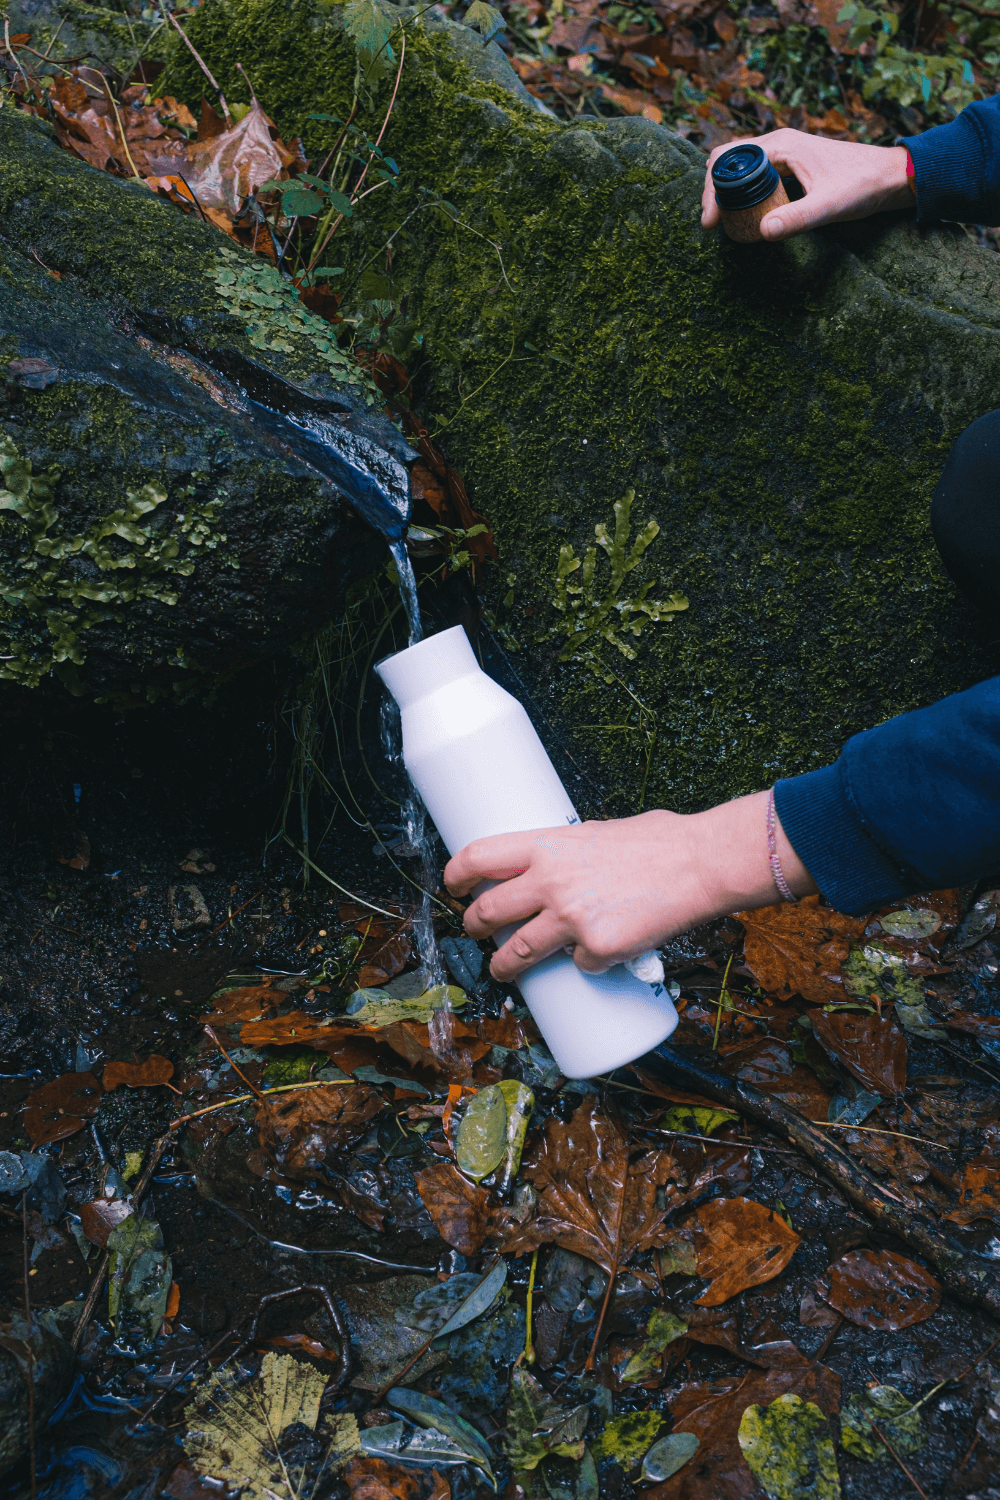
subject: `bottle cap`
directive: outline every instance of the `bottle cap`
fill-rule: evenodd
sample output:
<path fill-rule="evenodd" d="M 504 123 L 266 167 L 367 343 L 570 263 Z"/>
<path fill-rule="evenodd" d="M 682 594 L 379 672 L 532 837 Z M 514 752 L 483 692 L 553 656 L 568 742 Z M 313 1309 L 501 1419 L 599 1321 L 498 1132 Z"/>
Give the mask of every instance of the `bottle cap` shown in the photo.
<path fill-rule="evenodd" d="M 716 201 L 721 209 L 733 211 L 748 209 L 762 202 L 776 190 L 780 179 L 777 171 L 760 146 L 748 143 L 735 146 L 721 154 L 712 167 L 712 178 L 716 193 Z"/>

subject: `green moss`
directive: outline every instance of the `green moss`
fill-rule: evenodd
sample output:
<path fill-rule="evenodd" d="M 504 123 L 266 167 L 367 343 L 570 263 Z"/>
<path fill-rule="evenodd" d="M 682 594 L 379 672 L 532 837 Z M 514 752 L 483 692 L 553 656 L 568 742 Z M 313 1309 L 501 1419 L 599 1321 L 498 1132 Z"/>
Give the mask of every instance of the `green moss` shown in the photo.
<path fill-rule="evenodd" d="M 517 666 L 543 707 L 548 730 L 587 770 L 581 801 L 624 813 L 645 800 L 689 810 L 833 760 L 848 735 L 997 671 L 996 655 L 942 573 L 928 525 L 928 500 L 950 443 L 963 425 L 992 406 L 1000 362 L 995 336 L 996 275 L 968 258 L 948 234 L 927 249 L 912 229 L 876 224 L 778 247 L 737 247 L 699 230 L 700 154 L 640 120 L 560 126 L 479 77 L 449 48 L 447 27 L 413 35 L 386 143 L 403 169 L 398 194 L 375 194 L 344 230 L 339 262 L 383 276 L 425 338 L 416 394 L 496 535 L 502 562 L 487 585 L 491 615 L 506 642 L 521 645 Z M 353 61 L 333 14 L 299 0 L 208 0 L 190 20 L 192 37 L 229 89 L 240 58 L 282 129 L 324 146 L 308 112 L 347 113 Z M 658 542 L 637 558 L 628 586 L 633 598 L 685 595 L 691 607 L 667 629 L 647 630 L 634 662 L 596 635 L 564 661 L 559 566 L 586 549 L 611 497 L 628 489 L 659 528 Z M 460 222 L 420 203 L 424 186 L 455 204 Z M 175 51 L 170 82 L 195 94 L 195 75 Z M 420 209 L 394 239 L 391 265 L 383 248 L 412 210 Z"/>

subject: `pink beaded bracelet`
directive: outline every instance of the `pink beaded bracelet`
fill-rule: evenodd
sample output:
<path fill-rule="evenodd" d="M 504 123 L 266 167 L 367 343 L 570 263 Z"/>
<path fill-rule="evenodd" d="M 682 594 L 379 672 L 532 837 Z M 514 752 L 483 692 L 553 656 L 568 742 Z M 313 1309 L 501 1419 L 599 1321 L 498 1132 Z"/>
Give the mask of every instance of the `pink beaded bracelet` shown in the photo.
<path fill-rule="evenodd" d="M 791 891 L 783 874 L 777 850 L 775 823 L 776 819 L 774 789 L 772 788 L 769 793 L 767 809 L 767 841 L 769 864 L 775 886 L 782 900 L 795 903 L 796 898 Z"/>

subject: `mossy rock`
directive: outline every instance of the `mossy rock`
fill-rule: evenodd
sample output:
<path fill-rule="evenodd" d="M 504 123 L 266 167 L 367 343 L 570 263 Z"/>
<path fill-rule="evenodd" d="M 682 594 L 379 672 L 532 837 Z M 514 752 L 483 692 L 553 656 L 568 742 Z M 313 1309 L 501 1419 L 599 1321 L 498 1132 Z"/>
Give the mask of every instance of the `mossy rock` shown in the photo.
<path fill-rule="evenodd" d="M 403 170 L 399 188 L 373 194 L 336 257 L 351 269 L 372 262 L 347 297 L 377 296 L 387 276 L 385 245 L 428 188 L 455 206 L 459 225 L 440 209 L 423 208 L 393 241 L 391 282 L 424 340 L 416 394 L 495 532 L 502 561 L 487 583 L 490 617 L 539 707 L 541 731 L 570 750 L 590 775 L 590 805 L 625 813 L 645 804 L 692 809 L 833 760 L 848 735 L 997 672 L 997 645 L 964 607 L 938 561 L 927 521 L 930 494 L 954 436 L 996 402 L 1000 373 L 1000 258 L 982 252 L 953 225 L 918 231 L 909 214 L 887 215 L 775 246 L 737 246 L 699 227 L 704 156 L 687 142 L 640 118 L 560 124 L 532 107 L 503 57 L 465 28 L 431 17 L 409 27 L 402 81 L 385 142 Z M 346 115 L 355 67 L 337 9 L 311 0 L 207 0 L 188 20 L 192 38 L 230 97 L 245 98 L 238 58 L 280 126 L 318 152 L 329 140 L 310 112 Z M 614 528 L 613 503 L 634 490 L 629 547 L 651 517 L 660 531 L 617 590 L 624 598 L 686 596 L 690 608 L 657 621 L 623 611 L 644 626 L 640 637 L 582 637 L 565 633 L 572 603 L 558 578 L 602 523 Z M 175 46 L 166 76 L 174 92 L 196 98 L 197 70 Z M 608 602 L 611 567 L 599 550 L 591 584 L 595 602 Z M 366 122 L 379 120 L 392 80 L 381 83 Z M 614 597 L 611 612 L 588 611 L 597 627 L 623 615 Z"/>
<path fill-rule="evenodd" d="M 386 535 L 401 535 L 409 508 L 407 465 L 415 455 L 380 409 L 373 385 L 267 262 L 240 249 L 213 228 L 157 200 L 147 187 L 93 170 L 59 147 L 46 124 L 6 108 L 0 114 L 0 673 L 0 677 L 31 686 L 53 671 L 70 689 L 118 699 L 189 693 L 281 650 L 335 614 L 351 581 L 379 564 Z"/>

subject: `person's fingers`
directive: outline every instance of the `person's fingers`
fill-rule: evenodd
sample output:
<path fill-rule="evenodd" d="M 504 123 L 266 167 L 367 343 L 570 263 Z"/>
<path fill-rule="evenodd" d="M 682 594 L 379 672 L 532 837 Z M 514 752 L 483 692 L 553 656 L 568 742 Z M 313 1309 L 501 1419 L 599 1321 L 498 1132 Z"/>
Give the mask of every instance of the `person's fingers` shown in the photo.
<path fill-rule="evenodd" d="M 545 902 L 529 872 L 505 881 L 482 893 L 464 913 L 464 926 L 471 937 L 482 938 L 490 936 L 498 930 L 515 922 L 524 921 L 539 912 Z"/>
<path fill-rule="evenodd" d="M 500 982 L 508 982 L 528 968 L 565 947 L 571 935 L 565 925 L 551 912 L 543 912 L 522 927 L 505 942 L 493 957 L 490 968 L 493 978 Z"/>
<path fill-rule="evenodd" d="M 769 241 L 784 240 L 825 224 L 844 216 L 844 205 L 840 194 L 835 196 L 828 191 L 817 190 L 796 201 L 784 205 L 771 211 L 761 220 L 760 227 L 762 238 Z"/>
<path fill-rule="evenodd" d="M 472 841 L 450 859 L 444 870 L 444 882 L 449 891 L 456 896 L 466 895 L 485 879 L 504 880 L 521 873 L 527 868 L 536 849 L 538 834 L 533 832 L 500 835 Z"/>

